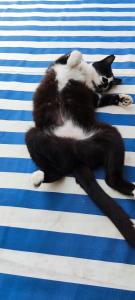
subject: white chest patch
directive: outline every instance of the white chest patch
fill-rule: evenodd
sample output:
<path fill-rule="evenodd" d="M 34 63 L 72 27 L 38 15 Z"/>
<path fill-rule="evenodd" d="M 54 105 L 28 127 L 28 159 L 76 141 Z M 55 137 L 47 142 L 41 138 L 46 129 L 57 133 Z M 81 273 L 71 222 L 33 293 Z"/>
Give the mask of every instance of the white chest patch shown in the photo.
<path fill-rule="evenodd" d="M 58 83 L 58 90 L 61 91 L 71 79 L 84 83 L 90 88 L 93 90 L 94 90 L 93 84 L 93 80 L 97 86 L 98 85 L 102 83 L 102 76 L 99 75 L 96 71 L 92 64 L 89 64 L 83 61 L 78 65 L 76 66 L 71 68 L 70 65 L 66 64 L 67 65 L 58 64 L 54 65 L 53 68 L 56 74 L 56 79 Z M 111 79 L 110 80 L 111 82 Z"/>
<path fill-rule="evenodd" d="M 81 70 L 80 72 L 80 67 L 78 66 L 74 68 L 71 68 L 67 65 L 57 64 L 54 66 L 54 69 L 56 73 L 56 78 L 58 82 L 58 90 L 60 91 L 65 87 L 69 80 L 73 79 L 78 81 L 85 82 L 85 77 L 86 77 L 84 73 Z"/>
<path fill-rule="evenodd" d="M 72 138 L 77 140 L 81 140 L 89 138 L 93 136 L 94 134 L 95 136 L 96 131 L 92 131 L 87 133 L 84 132 L 82 128 L 74 124 L 72 120 L 66 120 L 64 124 L 63 125 L 58 127 L 53 130 L 54 135 L 59 136 L 57 137 Z"/>

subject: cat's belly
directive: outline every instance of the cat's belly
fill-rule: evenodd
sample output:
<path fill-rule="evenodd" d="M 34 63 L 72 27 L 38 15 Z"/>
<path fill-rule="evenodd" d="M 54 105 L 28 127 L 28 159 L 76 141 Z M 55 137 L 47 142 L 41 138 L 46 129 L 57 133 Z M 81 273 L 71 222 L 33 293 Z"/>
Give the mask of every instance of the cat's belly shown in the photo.
<path fill-rule="evenodd" d="M 77 139 L 75 140 L 80 140 L 92 137 L 94 134 L 95 136 L 96 131 L 92 130 L 91 131 L 86 133 L 82 128 L 74 124 L 72 120 L 66 120 L 62 126 L 59 126 L 55 128 L 54 127 L 53 134 L 59 137 L 70 138 Z"/>

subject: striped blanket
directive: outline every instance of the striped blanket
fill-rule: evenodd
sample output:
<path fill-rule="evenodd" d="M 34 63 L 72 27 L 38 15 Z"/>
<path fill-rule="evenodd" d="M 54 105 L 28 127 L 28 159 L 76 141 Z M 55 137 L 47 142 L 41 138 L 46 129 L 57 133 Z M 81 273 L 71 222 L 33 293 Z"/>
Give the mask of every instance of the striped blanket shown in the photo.
<path fill-rule="evenodd" d="M 110 54 L 116 54 L 116 59 L 113 65 L 115 75 L 122 78 L 123 84 L 116 88 L 116 92 L 131 94 L 135 103 L 135 0 L 54 0 L 4 0 L 0 0 L 0 155 L 0 300 L 109 300 L 135 300 L 135 252 L 125 241 L 111 222 L 102 213 L 75 182 L 73 178 L 65 178 L 61 182 L 48 185 L 44 184 L 36 190 L 31 183 L 31 174 L 36 168 L 29 156 L 24 141 L 25 131 L 32 125 L 32 96 L 49 63 L 61 55 L 73 49 L 77 49 L 83 52 L 86 61 L 98 60 Z M 116 106 L 103 108 L 97 111 L 97 118 L 116 126 L 123 136 L 126 151 L 125 160 L 125 175 L 130 181 L 135 182 L 135 104 L 125 109 Z M 109 195 L 117 199 L 117 201 L 131 217 L 135 220 L 135 200 L 122 195 L 111 189 L 104 183 L 104 172 L 101 170 L 96 173 L 96 178 Z"/>

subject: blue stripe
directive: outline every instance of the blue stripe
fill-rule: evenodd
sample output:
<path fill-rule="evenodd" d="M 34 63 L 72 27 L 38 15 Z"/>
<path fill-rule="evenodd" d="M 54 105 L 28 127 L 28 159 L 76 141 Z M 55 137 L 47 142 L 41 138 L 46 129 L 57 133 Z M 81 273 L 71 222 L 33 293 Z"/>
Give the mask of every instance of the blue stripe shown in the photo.
<path fill-rule="evenodd" d="M 135 115 L 114 114 L 106 113 L 96 113 L 97 117 L 98 120 L 101 121 L 114 125 L 121 125 L 134 126 L 135 122 Z M 128 130 L 128 127 L 127 128 Z"/>
<path fill-rule="evenodd" d="M 0 30 L 8 30 L 8 31 L 12 30 L 16 30 L 17 27 L 17 30 L 30 30 L 47 31 L 54 31 L 58 30 L 63 31 L 63 30 L 70 31 L 90 31 L 90 30 L 95 31 L 106 31 L 106 30 L 111 32 L 114 31 L 135 31 L 135 26 L 97 26 L 90 26 L 86 25 L 82 26 L 47 26 L 29 25 L 21 25 L 16 27 L 16 26 L 11 23 L 11 26 L 7 26 L 3 24 L 3 26 L 0 26 Z"/>
<path fill-rule="evenodd" d="M 109 49 L 105 48 L 98 48 L 94 49 L 81 48 L 81 44 L 80 47 L 74 49 L 73 47 L 71 48 L 58 48 L 56 51 L 56 48 L 41 48 L 19 47 L 0 47 L 0 53 L 18 53 L 37 54 L 61 54 L 66 53 L 70 51 L 77 50 L 77 49 L 81 51 L 84 54 L 102 54 L 107 56 L 108 55 L 114 54 L 116 55 L 135 54 L 135 49 L 131 48 L 120 49 L 114 48 Z"/>
<path fill-rule="evenodd" d="M 12 172 L 25 173 L 29 173 L 34 172 L 37 168 L 34 163 L 31 159 L 19 158 L 6 158 L 0 157 L 0 172 Z"/>
<path fill-rule="evenodd" d="M 0 135 L 0 143 L 3 144 L 12 144 L 10 145 L 15 144 L 24 145 L 25 143 L 25 133 L 9 132 L 2 132 L 1 130 Z M 127 139 L 123 139 L 125 146 L 125 150 L 127 151 L 131 151 L 135 152 L 135 143 L 134 139 L 130 139 L 126 138 Z"/>
<path fill-rule="evenodd" d="M 28 190 L 16 189 L 10 189 L 0 188 L 0 205 L 3 206 L 20 207 L 24 208 L 37 209 L 49 210 L 58 211 L 88 214 L 99 215 L 103 215 L 103 213 L 90 198 L 86 195 L 73 194 L 69 193 L 70 194 L 51 192 L 39 192 L 38 189 L 32 191 Z M 135 219 L 135 201 L 132 199 L 116 199 L 117 203 L 127 212 L 132 219 Z"/>
<path fill-rule="evenodd" d="M 25 68 L 27 67 L 32 68 L 47 68 L 53 61 L 51 59 L 51 54 L 50 57 L 50 61 L 36 61 L 36 57 L 34 61 L 20 60 L 19 62 L 19 66 L 18 64 L 18 60 L 6 60 L 0 59 L 0 66 L 10 66 L 23 67 L 25 72 Z M 114 62 L 113 64 L 113 68 L 118 69 L 135 69 L 135 62 L 134 62 L 128 61 L 130 62 Z M 124 77 L 121 77 L 125 80 L 128 79 L 128 81 L 131 85 L 133 81 L 134 83 L 134 77 L 130 76 L 130 81 L 132 82 L 129 82 L 129 77 L 122 76 Z M 3 75 L 6 75 L 8 80 L 8 73 L 7 73 Z M 29 76 L 36 76 L 34 75 L 26 75 Z M 62 54 L 58 54 L 58 58 L 60 55 Z M 10 74 L 11 77 L 14 74 Z M 1 72 L 1 77 L 3 74 Z"/>
<path fill-rule="evenodd" d="M 124 141 L 126 151 L 131 151 L 135 152 L 135 140 L 134 139 L 130 139 L 126 138 L 128 139 L 123 139 Z"/>
<path fill-rule="evenodd" d="M 54 41 L 58 42 L 62 42 L 64 43 L 66 39 L 66 42 L 87 42 L 95 42 L 95 38 L 96 40 L 96 42 L 135 42 L 135 38 L 134 36 L 122 37 L 113 37 L 95 36 L 73 36 L 15 36 L 11 35 L 13 36 L 2 36 L 0 37 L 1 41 L 27 41 L 46 42 L 54 42 Z"/>
<path fill-rule="evenodd" d="M 108 113 L 104 113 L 98 112 L 97 114 L 96 112 L 97 119 L 100 121 L 106 122 L 113 125 L 121 125 L 134 126 L 135 122 L 135 115 L 114 114 Z M 28 121 L 32 121 L 32 111 L 14 110 L 7 110 L 1 109 L 0 112 L 0 119 L 7 120 L 19 120 Z"/>
<path fill-rule="evenodd" d="M 131 9 L 130 4 L 128 8 L 123 7 L 119 8 L 120 7 L 97 7 L 95 4 L 95 7 L 91 7 L 85 8 L 87 7 L 79 8 L 81 7 L 73 8 L 64 8 L 64 6 L 61 8 L 52 8 L 50 5 L 50 8 L 45 8 L 47 7 L 42 8 L 38 7 L 34 8 L 34 5 L 33 8 L 28 8 L 27 5 L 26 8 L 22 8 L 18 10 L 18 9 L 7 6 L 6 12 L 12 12 L 16 13 L 20 11 L 21 12 L 54 12 L 52 13 L 61 12 L 83 12 L 90 12 L 94 11 L 99 12 L 133 12 L 135 11 L 135 7 L 132 7 Z M 3 9 L 0 9 L 0 11 L 4 12 L 3 11 Z M 38 5 L 41 2 L 37 2 Z M 3 4 L 5 5 L 5 1 Z M 24 4 L 26 5 L 26 2 Z M 72 4 L 72 2 L 69 3 Z M 78 5 L 80 3 L 79 1 Z M 51 3 L 52 5 L 52 0 Z M 1 4 L 2 6 L 2 1 Z M 61 4 L 62 6 L 62 1 Z M 16 4 L 15 2 L 14 4 Z M 9 2 L 8 3 L 9 5 Z M 28 5 L 28 2 L 27 3 Z"/>
<path fill-rule="evenodd" d="M 18 144 L 22 145 L 25 144 L 25 134 L 23 133 L 10 132 L 6 132 L 0 131 L 0 143 L 3 144 Z"/>
<path fill-rule="evenodd" d="M 25 71 L 26 66 L 27 67 L 34 68 L 38 67 L 36 68 L 46 68 L 50 65 L 49 64 L 53 62 L 51 59 L 51 55 L 50 57 L 50 61 L 29 61 L 23 60 L 19 61 L 19 66 L 18 64 L 18 60 L 1 60 L 0 58 L 0 66 L 12 66 L 23 67 Z"/>
<path fill-rule="evenodd" d="M 89 0 L 82 1 L 78 0 L 80 1 L 63 1 L 65 2 L 57 1 L 51 1 L 51 4 L 57 4 L 62 5 L 62 3 L 67 5 L 68 4 L 72 6 L 74 4 L 83 5 L 84 4 L 89 4 Z M 50 4 L 50 1 L 44 0 L 46 1 L 38 1 L 40 2 L 32 1 L 24 2 L 26 1 L 16 1 L 15 5 L 16 4 L 20 4 L 20 5 L 22 4 L 27 6 L 27 4 Z M 122 0 L 121 3 L 125 3 L 130 5 L 132 2 L 134 5 L 134 0 L 130 0 L 128 3 L 127 0 Z M 100 0 L 99 4 L 100 3 L 105 4 L 107 3 L 111 5 L 110 2 L 110 0 Z M 3 1 L 2 3 L 6 5 L 6 4 L 8 5 L 13 4 L 15 3 L 9 2 Z M 91 4 L 98 3 L 97 0 L 92 0 L 91 3 Z M 113 4 L 118 4 L 118 1 L 117 0 L 113 0 Z"/>
<path fill-rule="evenodd" d="M 39 75 L 35 75 L 17 74 L 19 73 L 15 74 L 5 73 L 1 73 L 0 80 L 1 81 L 5 81 L 10 82 L 15 81 L 19 82 L 34 83 L 38 84 L 41 80 L 43 76 Z"/>
<path fill-rule="evenodd" d="M 0 164 L 1 162 L 0 168 L 0 172 L 11 172 L 26 173 L 30 173 L 34 172 L 37 168 L 34 163 L 31 159 L 21 158 L 6 158 L 0 157 Z"/>
<path fill-rule="evenodd" d="M 0 157 L 0 172 L 9 172 L 26 173 L 30 173 L 34 172 L 37 168 L 31 159 L 21 158 L 10 158 Z M 131 181 L 135 182 L 135 168 L 133 167 L 124 167 L 124 172 L 128 180 Z M 103 170 L 100 170 L 96 171 L 96 178 L 99 179 L 103 179 L 105 178 L 105 174 Z"/>
<path fill-rule="evenodd" d="M 5 110 L 1 109 L 0 112 L 0 119 L 11 120 L 16 120 L 31 121 L 32 119 L 32 111 L 15 110 Z"/>
<path fill-rule="evenodd" d="M 113 68 L 118 69 L 135 69 L 135 62 L 130 61 L 126 62 L 115 62 L 115 60 L 112 66 Z M 130 85 L 130 81 L 131 80 L 131 83 L 133 79 L 132 75 L 130 78 L 131 79 L 129 81 L 129 76 L 128 79 Z M 123 76 L 123 80 L 125 78 L 127 78 Z"/>
<path fill-rule="evenodd" d="M 21 3 L 22 5 L 33 4 L 50 4 L 50 1 L 49 0 L 47 1 L 48 0 L 43 1 L 39 0 L 41 1 L 36 2 L 38 1 L 16 1 L 14 4 L 12 1 L 6 2 L 6 1 L 2 3 L 4 4 L 6 3 L 8 5 L 15 4 L 19 4 L 21 8 Z M 57 1 L 51 1 L 51 4 L 58 5 L 56 4 L 61 5 L 62 5 L 63 2 L 63 8 L 65 4 L 66 6 L 67 4 L 72 6 L 73 5 L 77 4 L 78 5 L 88 4 L 90 3 L 89 0 L 82 1 L 78 0 L 80 1 L 63 1 L 65 2 Z M 100 5 L 101 4 L 105 4 L 107 3 L 111 5 L 110 2 L 110 0 L 99 0 Z M 128 4 L 130 3 L 126 1 L 128 0 L 122 0 L 121 4 L 123 3 Z M 120 3 L 117 0 L 113 0 L 113 3 L 118 4 Z M 91 4 L 97 3 L 97 0 L 92 0 Z M 134 0 L 129 0 L 131 1 L 129 2 L 134 4 Z"/>
<path fill-rule="evenodd" d="M 1 99 L 19 100 L 27 101 L 28 99 L 28 101 L 32 100 L 33 94 L 33 92 L 17 91 L 12 91 L 11 93 L 11 91 L 7 89 L 8 90 L 0 90 L 0 95 Z M 8 89 L 8 86 L 7 87 Z"/>
<path fill-rule="evenodd" d="M 33 94 L 33 92 L 17 91 L 12 91 L 12 94 L 11 91 L 7 90 L 0 90 L 0 93 L 1 99 L 19 100 L 21 101 L 21 100 L 25 101 L 29 100 L 28 101 L 32 100 Z M 132 95 L 132 97 L 135 103 L 135 95 Z"/>
<path fill-rule="evenodd" d="M 134 21 L 134 16 L 102 16 L 75 16 L 71 17 L 65 16 L 58 17 L 60 16 L 55 17 L 39 16 L 32 16 L 28 17 L 18 16 L 19 17 L 9 16 L 11 17 L 2 16 L 1 19 L 1 21 L 13 21 L 11 22 L 18 21 L 25 21 L 29 20 L 38 21 L 45 21 L 43 22 L 50 21 L 85 21 L 120 21 Z"/>
<path fill-rule="evenodd" d="M 0 274 L 0 295 L 2 300 L 11 300 L 11 290 L 14 300 L 28 300 L 30 299 L 37 300 L 37 294 L 38 296 L 38 300 L 70 300 L 76 299 L 79 300 L 98 300 L 100 294 L 100 300 L 106 300 L 104 299 L 113 300 L 135 300 L 135 292 L 131 291 L 116 289 L 100 287 L 94 287 L 96 286 L 78 284 L 68 283 L 63 282 L 31 278 L 27 277 L 19 276 L 4 274 Z"/>
<path fill-rule="evenodd" d="M 41 75 L 34 75 L 28 74 L 30 75 L 25 74 L 21 74 L 21 71 L 17 71 L 19 72 L 15 74 L 5 73 L 1 73 L 0 80 L 1 81 L 11 82 L 13 81 L 25 83 L 32 83 L 39 84 L 42 79 L 44 75 L 45 74 Z M 132 89 L 132 85 L 135 85 L 135 77 L 130 77 L 130 84 L 129 83 L 129 77 L 121 76 L 118 77 L 122 79 L 122 84 L 124 85 L 131 85 L 131 89 Z M 33 66 L 34 68 L 34 63 Z M 1 66 L 1 62 L 0 64 Z M 26 91 L 25 93 L 27 93 Z M 39 67 L 40 69 L 40 66 Z M 130 69 L 130 66 L 129 67 Z M 27 74 L 27 71 L 26 72 Z M 37 72 L 38 74 L 38 71 Z M 115 90 L 114 91 L 115 93 Z"/>
<path fill-rule="evenodd" d="M 1 234 L 0 248 L 22 251 L 43 253 L 48 254 L 66 256 L 97 260 L 101 260 L 101 253 L 97 250 L 99 249 L 103 252 L 102 261 L 108 261 L 122 263 L 135 264 L 134 249 L 128 246 L 126 241 L 122 240 L 111 239 L 80 235 L 72 234 L 68 234 L 38 230 L 19 229 L 15 228 L 4 227 L 0 227 L 0 236 Z M 37 243 L 38 240 L 42 241 L 42 248 L 41 243 Z M 8 238 L 4 240 L 4 236 L 8 236 Z M 24 243 L 27 239 L 30 243 Z M 114 251 L 110 251 L 111 248 Z M 108 255 L 105 255 L 107 251 Z"/>
<path fill-rule="evenodd" d="M 14 74 L 8 73 L 1 73 L 0 80 L 0 81 L 11 82 L 13 81 L 25 83 L 32 83 L 39 84 L 42 79 L 44 75 L 34 75 L 28 74 L 30 75 L 23 74 L 19 74 L 19 73 L 23 72 L 18 70 L 18 73 Z M 122 84 L 125 85 L 131 85 L 131 89 L 133 84 L 134 86 L 135 84 L 135 77 L 130 77 L 120 76 L 118 77 L 122 79 Z M 34 68 L 34 63 L 33 66 Z M 27 74 L 27 69 L 26 72 Z M 0 64 L 1 66 L 1 62 Z M 42 66 L 43 68 L 43 65 Z M 25 72 L 25 69 L 24 70 Z M 38 71 L 37 72 L 38 74 Z M 115 90 L 114 91 L 115 93 Z"/>
<path fill-rule="evenodd" d="M 135 167 L 133 167 L 125 166 L 124 169 L 124 176 L 127 180 L 135 182 Z M 99 169 L 99 170 L 95 172 L 97 180 L 98 179 L 105 179 L 105 171 L 103 169 Z"/>

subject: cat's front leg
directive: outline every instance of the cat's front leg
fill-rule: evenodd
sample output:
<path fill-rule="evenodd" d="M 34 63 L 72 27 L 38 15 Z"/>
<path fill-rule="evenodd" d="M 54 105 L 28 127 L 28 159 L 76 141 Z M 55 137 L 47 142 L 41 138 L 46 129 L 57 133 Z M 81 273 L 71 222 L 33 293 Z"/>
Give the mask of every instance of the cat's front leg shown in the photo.
<path fill-rule="evenodd" d="M 116 105 L 120 106 L 125 107 L 133 103 L 133 100 L 131 96 L 123 94 L 108 94 L 106 95 L 100 96 L 98 101 L 96 107 L 101 107 L 111 105 Z"/>

